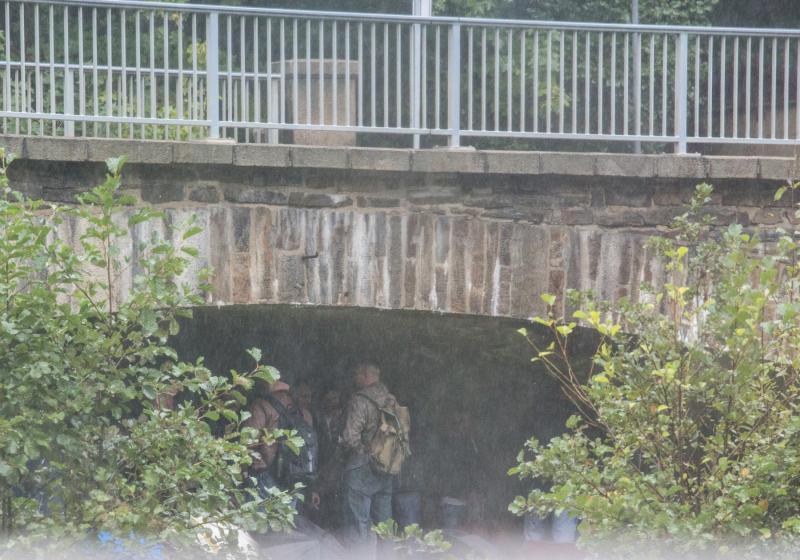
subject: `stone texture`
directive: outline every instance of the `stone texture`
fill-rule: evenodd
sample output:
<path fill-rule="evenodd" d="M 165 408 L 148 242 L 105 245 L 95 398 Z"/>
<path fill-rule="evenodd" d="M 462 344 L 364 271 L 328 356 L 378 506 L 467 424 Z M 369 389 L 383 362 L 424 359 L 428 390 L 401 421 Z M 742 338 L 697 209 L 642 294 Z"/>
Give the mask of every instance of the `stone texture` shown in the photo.
<path fill-rule="evenodd" d="M 708 177 L 712 179 L 723 178 L 739 178 L 754 179 L 758 177 L 759 167 L 757 159 L 750 157 L 709 157 Z"/>
<path fill-rule="evenodd" d="M 707 174 L 706 169 L 706 161 L 702 158 L 698 156 L 688 155 L 684 156 L 680 155 L 662 155 L 657 157 L 656 172 L 657 177 L 676 178 L 705 179 Z"/>
<path fill-rule="evenodd" d="M 652 202 L 652 195 L 651 188 L 646 185 L 614 185 L 605 187 L 605 203 L 610 206 L 629 206 L 633 207 L 642 206 L 650 206 Z"/>
<path fill-rule="evenodd" d="M 173 144 L 174 162 L 179 163 L 210 164 L 233 164 L 233 156 L 234 144 L 225 142 L 216 143 L 210 142 L 182 142 Z"/>
<path fill-rule="evenodd" d="M 39 137 L 35 138 L 25 138 L 24 158 L 38 160 L 61 161 L 87 161 L 89 152 L 89 140 L 77 138 L 68 139 L 56 138 Z"/>
<path fill-rule="evenodd" d="M 408 150 L 394 149 L 366 149 L 352 148 L 350 151 L 350 165 L 352 169 L 361 170 L 388 171 L 411 171 L 411 154 Z"/>
<path fill-rule="evenodd" d="M 485 151 L 486 167 L 487 173 L 518 174 L 538 174 L 540 170 L 540 161 L 541 155 L 535 152 Z"/>
<path fill-rule="evenodd" d="M 290 149 L 288 146 L 266 145 L 235 145 L 233 152 L 233 164 L 241 166 L 266 167 L 289 167 L 291 163 L 290 154 Z"/>
<path fill-rule="evenodd" d="M 436 149 L 434 150 L 419 150 L 414 152 L 412 158 L 412 170 L 416 172 L 435 173 L 482 173 L 485 169 L 484 154 L 480 152 L 470 150 L 452 149 Z"/>
<path fill-rule="evenodd" d="M 364 208 L 399 208 L 402 204 L 399 198 L 387 198 L 367 196 L 359 196 L 357 199 L 357 206 Z"/>
<path fill-rule="evenodd" d="M 157 184 L 143 187 L 141 193 L 142 200 L 154 204 L 162 204 L 171 202 L 182 201 L 184 198 L 184 187 L 178 184 L 162 185 Z"/>
<path fill-rule="evenodd" d="M 616 154 L 604 154 L 596 158 L 596 174 L 601 176 L 622 177 L 655 177 L 657 157 L 646 155 Z"/>
<path fill-rule="evenodd" d="M 570 153 L 557 153 L 542 153 L 540 156 L 540 173 L 545 174 L 573 176 L 577 176 L 594 175 L 596 168 L 596 156 L 592 154 Z"/>
<path fill-rule="evenodd" d="M 190 201 L 209 204 L 217 204 L 220 200 L 220 195 L 217 188 L 210 186 L 200 186 L 202 187 L 193 188 L 190 192 L 188 198 Z"/>
<path fill-rule="evenodd" d="M 352 198 L 342 195 L 335 194 L 307 193 L 294 192 L 289 195 L 289 205 L 293 206 L 311 208 L 339 208 L 352 205 Z"/>
<path fill-rule="evenodd" d="M 230 187 L 225 189 L 225 200 L 229 202 L 249 204 L 287 205 L 289 200 L 288 194 L 281 192 L 264 188 L 252 187 Z"/>
<path fill-rule="evenodd" d="M 112 139 L 92 139 L 88 144 L 88 161 L 104 161 L 109 158 L 123 156 L 127 156 L 127 163 L 168 164 L 173 162 L 173 142 Z"/>
<path fill-rule="evenodd" d="M 758 159 L 760 178 L 785 182 L 790 179 L 800 180 L 800 171 L 796 167 L 794 159 L 782 158 L 762 157 Z"/>
<path fill-rule="evenodd" d="M 290 149 L 291 162 L 293 167 L 302 168 L 321 168 L 344 169 L 348 168 L 348 149 L 337 147 L 328 147 L 292 146 Z"/>

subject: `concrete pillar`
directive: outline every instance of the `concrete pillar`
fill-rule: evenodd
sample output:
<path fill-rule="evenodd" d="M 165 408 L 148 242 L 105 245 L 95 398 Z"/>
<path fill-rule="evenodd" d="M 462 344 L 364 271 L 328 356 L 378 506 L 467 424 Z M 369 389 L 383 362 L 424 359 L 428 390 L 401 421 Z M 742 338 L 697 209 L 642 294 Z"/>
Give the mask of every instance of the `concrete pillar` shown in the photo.
<path fill-rule="evenodd" d="M 356 125 L 358 114 L 357 84 L 359 68 L 358 62 L 350 61 L 348 70 L 347 61 L 328 59 L 311 59 L 309 65 L 307 59 L 301 59 L 297 61 L 295 74 L 295 60 L 285 60 L 286 123 L 294 123 L 295 107 L 296 103 L 297 124 L 306 124 L 335 126 Z M 292 135 L 293 144 L 305 145 L 352 146 L 356 145 L 356 132 L 293 130 Z M 280 64 L 273 64 L 273 73 L 280 74 Z M 295 80 L 297 94 L 295 97 Z"/>

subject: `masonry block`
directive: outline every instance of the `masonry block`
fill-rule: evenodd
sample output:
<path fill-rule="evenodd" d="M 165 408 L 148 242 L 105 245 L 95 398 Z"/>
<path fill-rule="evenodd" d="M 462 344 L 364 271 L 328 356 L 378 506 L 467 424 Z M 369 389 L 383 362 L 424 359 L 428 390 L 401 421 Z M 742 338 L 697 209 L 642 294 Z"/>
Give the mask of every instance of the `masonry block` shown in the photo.
<path fill-rule="evenodd" d="M 540 173 L 540 154 L 535 152 L 488 151 L 483 153 L 485 154 L 486 166 L 487 173 L 534 175 Z"/>
<path fill-rule="evenodd" d="M 81 138 L 72 138 L 68 139 L 60 138 L 34 137 L 29 137 L 25 139 L 24 158 L 35 160 L 64 161 L 87 161 L 89 153 L 89 143 L 92 141 Z"/>
<path fill-rule="evenodd" d="M 256 187 L 248 187 L 230 186 L 225 189 L 225 200 L 229 202 L 248 204 L 287 205 L 289 198 L 286 193 L 269 189 Z"/>
<path fill-rule="evenodd" d="M 540 155 L 540 173 L 544 174 L 565 175 L 581 176 L 594 175 L 596 170 L 596 162 L 597 156 L 593 154 L 573 153 L 547 152 Z"/>
<path fill-rule="evenodd" d="M 178 163 L 223 164 L 233 164 L 234 143 L 195 142 L 182 142 L 174 144 L 173 148 L 174 152 L 174 161 Z"/>
<path fill-rule="evenodd" d="M 170 164 L 173 160 L 173 149 L 174 143 L 169 142 L 114 139 L 92 139 L 88 145 L 88 161 L 104 161 L 112 157 L 127 156 L 127 163 Z"/>
<path fill-rule="evenodd" d="M 304 146 L 292 146 L 290 149 L 290 154 L 292 166 L 298 168 L 319 168 L 346 169 L 348 166 L 348 149 L 340 147 Z"/>
<path fill-rule="evenodd" d="M 611 153 L 601 155 L 596 158 L 596 174 L 602 176 L 612 176 L 653 178 L 656 173 L 656 168 L 657 158 L 649 155 L 627 154 L 616 154 Z"/>
<path fill-rule="evenodd" d="M 482 152 L 456 149 L 451 150 L 445 149 L 433 149 L 431 150 L 419 150 L 414 152 L 412 158 L 412 170 L 416 172 L 435 173 L 479 173 L 484 172 L 485 168 L 484 156 Z"/>
<path fill-rule="evenodd" d="M 394 171 L 399 172 L 411 170 L 411 153 L 409 150 L 397 149 L 351 148 L 350 153 L 350 165 L 352 169 L 362 170 L 385 171 Z"/>
<path fill-rule="evenodd" d="M 289 167 L 291 163 L 290 154 L 290 149 L 288 146 L 266 145 L 254 145 L 235 145 L 233 152 L 233 161 L 234 165 L 242 166 L 263 167 Z"/>

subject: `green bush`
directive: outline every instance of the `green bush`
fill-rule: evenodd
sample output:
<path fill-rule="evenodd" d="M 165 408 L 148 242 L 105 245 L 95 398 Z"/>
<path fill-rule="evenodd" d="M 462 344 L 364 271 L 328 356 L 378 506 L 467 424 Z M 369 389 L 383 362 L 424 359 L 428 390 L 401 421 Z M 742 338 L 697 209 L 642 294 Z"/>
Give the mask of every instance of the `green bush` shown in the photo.
<path fill-rule="evenodd" d="M 710 200 L 711 186 L 699 185 L 690 210 L 673 224 L 671 233 L 651 240 L 648 247 L 664 267 L 664 284 L 643 286 L 640 302 L 597 303 L 589 294 L 573 294 L 576 311 L 569 319 L 557 316 L 552 295 L 542 296 L 550 309 L 547 316 L 533 319 L 550 333 L 549 346 L 544 346 L 522 329 L 535 351 L 533 359 L 557 380 L 579 413 L 569 420 L 566 433 L 545 445 L 531 439 L 511 473 L 540 481 L 540 487 L 510 506 L 515 513 L 565 511 L 581 519 L 581 540 L 585 543 L 611 542 L 619 558 L 629 544 L 634 555 L 641 558 L 649 548 L 635 546 L 659 538 L 665 547 L 718 553 L 734 546 L 747 548 L 792 543 L 800 530 L 800 415 L 800 275 L 798 235 L 780 231 L 767 242 L 736 224 L 722 230 L 713 226 L 704 204 Z M 589 368 L 579 369 L 570 350 L 571 341 L 580 325 L 597 330 L 599 342 Z"/>
<path fill-rule="evenodd" d="M 214 374 L 200 362 L 183 363 L 166 341 L 179 330 L 178 318 L 190 316 L 189 307 L 203 302 L 201 295 L 180 280 L 197 255 L 188 241 L 201 230 L 193 223 L 172 227 L 170 238 L 155 234 L 138 246 L 135 264 L 121 249 L 131 244 L 131 228 L 159 223 L 165 217 L 154 210 L 132 208 L 132 199 L 120 193 L 120 172 L 125 159 L 109 159 L 107 181 L 81 196 L 79 206 L 57 208 L 27 199 L 9 190 L 5 172 L 12 159 L 2 152 L 0 211 L 0 497 L 2 526 L 8 546 L 19 546 L 45 537 L 80 540 L 101 529 L 123 537 L 131 535 L 177 546 L 195 542 L 196 534 L 219 522 L 247 529 L 284 528 L 293 521 L 292 495 L 278 492 L 261 502 L 250 488 L 244 474 L 251 460 L 247 448 L 264 435 L 240 426 L 247 417 L 245 393 L 258 378 L 268 382 L 278 378 L 276 369 L 260 365 L 260 351 L 251 350 L 255 369 L 246 373 Z M 133 280 L 122 299 L 119 284 L 134 265 Z M 70 245 L 60 240 L 69 234 L 74 241 Z"/>

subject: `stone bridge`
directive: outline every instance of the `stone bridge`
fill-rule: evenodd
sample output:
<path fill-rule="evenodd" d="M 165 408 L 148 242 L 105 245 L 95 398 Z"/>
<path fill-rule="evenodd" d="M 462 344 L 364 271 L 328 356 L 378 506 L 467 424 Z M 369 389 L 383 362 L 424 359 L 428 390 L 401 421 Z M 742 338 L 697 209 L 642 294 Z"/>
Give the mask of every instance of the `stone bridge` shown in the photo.
<path fill-rule="evenodd" d="M 660 232 L 684 207 L 697 183 L 707 181 L 717 187 L 710 210 L 722 225 L 737 221 L 755 229 L 790 225 L 793 214 L 786 201 L 774 202 L 773 191 L 790 177 L 800 176 L 790 158 L 605 154 L 451 150 L 421 150 L 40 138 L 3 136 L 0 143 L 22 156 L 10 169 L 11 187 L 50 201 L 71 202 L 77 192 L 102 180 L 105 157 L 127 154 L 123 185 L 143 204 L 157 205 L 169 218 L 160 229 L 169 236 L 170 226 L 195 214 L 204 231 L 192 241 L 201 254 L 197 268 L 206 264 L 216 270 L 208 304 L 292 304 L 407 309 L 522 318 L 541 311 L 540 292 L 552 292 L 562 297 L 567 288 L 593 289 L 605 298 L 638 297 L 641 281 L 659 282 L 663 274 L 645 247 L 646 238 Z M 81 225 L 66 223 L 62 228 L 64 237 L 74 240 Z M 132 237 L 141 239 L 151 232 L 137 225 Z M 121 284 L 122 292 L 129 286 L 135 266 Z M 136 260 L 135 244 L 122 249 Z"/>

